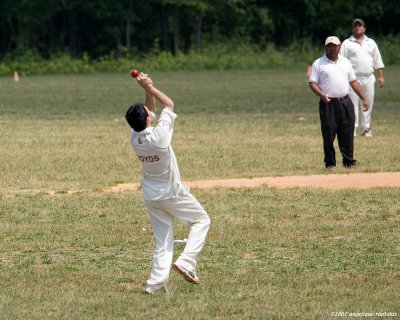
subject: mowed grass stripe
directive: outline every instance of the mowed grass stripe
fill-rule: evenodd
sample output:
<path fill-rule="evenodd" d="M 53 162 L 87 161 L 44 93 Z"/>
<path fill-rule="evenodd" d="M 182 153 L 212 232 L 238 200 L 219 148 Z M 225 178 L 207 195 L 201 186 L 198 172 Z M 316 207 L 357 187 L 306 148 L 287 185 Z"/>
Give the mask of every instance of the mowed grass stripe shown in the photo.
<path fill-rule="evenodd" d="M 175 99 L 177 116 L 173 145 L 180 164 L 182 179 L 192 181 L 196 180 L 320 174 L 324 172 L 322 142 L 319 125 L 317 98 L 309 89 L 303 70 L 261 70 L 237 72 L 227 71 L 158 73 L 153 75 L 155 82 Z M 1 174 L 0 188 L 54 190 L 103 188 L 117 184 L 140 181 L 140 169 L 129 144 L 129 129 L 124 119 L 125 110 L 133 102 L 143 100 L 143 92 L 127 74 L 108 74 L 102 75 L 29 77 L 15 83 L 9 78 L 0 78 L 2 97 L 0 104 L 0 143 L 2 150 L 0 157 Z M 377 89 L 373 118 L 374 139 L 355 138 L 355 157 L 361 165 L 355 172 L 385 172 L 400 171 L 400 145 L 397 141 L 400 134 L 397 83 L 398 67 L 386 71 L 387 84 L 384 89 Z M 339 167 L 338 173 L 349 172 Z"/>

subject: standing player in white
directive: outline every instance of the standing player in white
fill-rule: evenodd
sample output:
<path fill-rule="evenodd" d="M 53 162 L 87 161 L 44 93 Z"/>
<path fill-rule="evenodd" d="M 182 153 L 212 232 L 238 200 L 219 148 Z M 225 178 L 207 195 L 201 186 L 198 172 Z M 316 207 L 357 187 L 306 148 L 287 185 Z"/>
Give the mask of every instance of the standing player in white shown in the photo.
<path fill-rule="evenodd" d="M 210 223 L 209 216 L 197 200 L 189 191 L 186 186 L 182 185 L 178 166 L 174 152 L 171 146 L 174 122 L 177 116 L 174 112 L 174 102 L 165 94 L 156 88 L 147 74 L 141 73 L 136 79 L 139 85 L 145 90 L 146 98 L 145 104 L 137 103 L 131 106 L 126 113 L 126 120 L 132 128 L 131 139 L 132 146 L 142 166 L 142 189 L 145 202 L 151 221 L 156 245 L 153 254 L 153 264 L 150 277 L 147 281 L 145 293 L 152 294 L 161 291 L 167 291 L 166 285 L 169 277 L 173 256 L 174 232 L 174 220 L 178 219 L 190 228 L 185 248 L 172 267 L 188 281 L 193 284 L 199 284 L 199 279 L 196 274 L 196 260 L 205 242 Z M 155 98 L 165 107 L 162 111 L 157 125 L 152 127 L 155 116 L 156 107 Z"/>
<path fill-rule="evenodd" d="M 360 123 L 361 129 L 361 136 L 372 137 L 371 124 L 371 117 L 374 101 L 375 88 L 374 88 L 376 80 L 374 73 L 377 69 L 378 83 L 380 87 L 384 87 L 384 79 L 383 70 L 384 66 L 380 52 L 376 43 L 373 39 L 367 37 L 365 34 L 366 29 L 364 21 L 358 18 L 352 22 L 352 31 L 353 35 L 342 43 L 340 54 L 350 60 L 356 75 L 357 79 L 363 90 L 367 98 L 369 106 L 368 111 L 359 112 L 362 107 L 362 103 L 354 90 L 350 90 L 349 94 L 354 105 L 355 113 L 355 126 L 354 135 L 355 137 L 357 128 Z"/>

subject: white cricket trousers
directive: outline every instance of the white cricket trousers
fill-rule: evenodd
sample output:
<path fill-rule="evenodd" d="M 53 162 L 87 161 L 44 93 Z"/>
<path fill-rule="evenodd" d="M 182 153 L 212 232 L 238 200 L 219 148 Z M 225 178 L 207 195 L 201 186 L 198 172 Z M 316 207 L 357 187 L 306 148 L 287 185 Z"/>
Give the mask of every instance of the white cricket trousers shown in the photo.
<path fill-rule="evenodd" d="M 350 89 L 349 95 L 352 101 L 354 106 L 355 116 L 355 130 L 360 126 L 361 130 L 370 129 L 371 127 L 371 116 L 374 102 L 375 84 L 376 80 L 374 74 L 366 76 L 357 76 L 357 80 L 361 87 L 367 99 L 369 106 L 369 110 L 365 112 L 363 110 L 362 102 L 358 95 L 354 91 L 350 86 Z"/>
<path fill-rule="evenodd" d="M 144 201 L 148 210 L 152 225 L 155 242 L 155 249 L 153 253 L 153 263 L 150 277 L 147 281 L 147 287 L 153 288 L 157 288 L 165 284 L 169 278 L 170 271 L 173 257 L 174 237 L 174 220 L 176 219 L 182 222 L 189 227 L 189 234 L 187 238 L 187 242 L 183 251 L 176 261 L 181 266 L 190 271 L 195 271 L 196 267 L 196 259 L 204 245 L 209 228 L 210 222 L 209 216 L 194 196 L 188 192 L 180 192 L 179 196 L 171 199 L 156 201 Z"/>

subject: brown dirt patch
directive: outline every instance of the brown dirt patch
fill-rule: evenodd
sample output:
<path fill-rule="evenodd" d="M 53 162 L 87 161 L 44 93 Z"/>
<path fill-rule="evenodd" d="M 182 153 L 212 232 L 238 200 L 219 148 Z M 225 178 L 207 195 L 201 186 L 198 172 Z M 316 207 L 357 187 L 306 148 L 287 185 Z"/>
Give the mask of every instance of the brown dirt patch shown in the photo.
<path fill-rule="evenodd" d="M 269 177 L 246 179 L 233 179 L 211 180 L 190 181 L 182 182 L 192 188 L 207 189 L 211 189 L 220 187 L 225 188 L 252 188 L 264 186 L 281 189 L 286 188 L 302 187 L 319 188 L 336 190 L 352 188 L 357 189 L 365 189 L 379 187 L 400 187 L 400 172 L 388 172 L 384 173 L 363 173 L 341 174 L 314 175 L 304 176 Z M 136 183 L 127 183 L 117 185 L 103 190 L 106 192 L 118 192 L 139 190 L 140 185 Z"/>

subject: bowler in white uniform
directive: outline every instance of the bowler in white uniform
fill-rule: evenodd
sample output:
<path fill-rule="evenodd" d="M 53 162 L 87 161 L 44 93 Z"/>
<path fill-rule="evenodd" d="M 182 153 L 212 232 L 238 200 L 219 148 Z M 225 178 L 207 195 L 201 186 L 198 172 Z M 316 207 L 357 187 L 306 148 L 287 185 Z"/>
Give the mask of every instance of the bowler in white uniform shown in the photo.
<path fill-rule="evenodd" d="M 167 291 L 166 285 L 169 278 L 171 266 L 188 281 L 193 284 L 199 284 L 199 279 L 196 274 L 197 257 L 204 245 L 209 228 L 210 222 L 209 216 L 198 201 L 189 191 L 188 187 L 182 185 L 178 166 L 174 152 L 171 146 L 174 123 L 177 116 L 174 112 L 174 103 L 167 95 L 156 88 L 147 74 L 141 73 L 136 79 L 139 85 L 145 90 L 146 98 L 145 104 L 137 103 L 131 106 L 126 113 L 126 119 L 132 129 L 131 138 L 131 144 L 142 167 L 142 188 L 144 200 L 151 220 L 155 242 L 155 249 L 153 255 L 153 264 L 150 277 L 147 281 L 145 293 L 150 294 L 162 291 Z M 172 265 L 174 242 L 174 219 L 179 220 L 190 228 L 185 248 L 178 258 Z M 151 126 L 155 119 L 156 99 L 165 107 L 162 111 L 156 126 Z"/>

